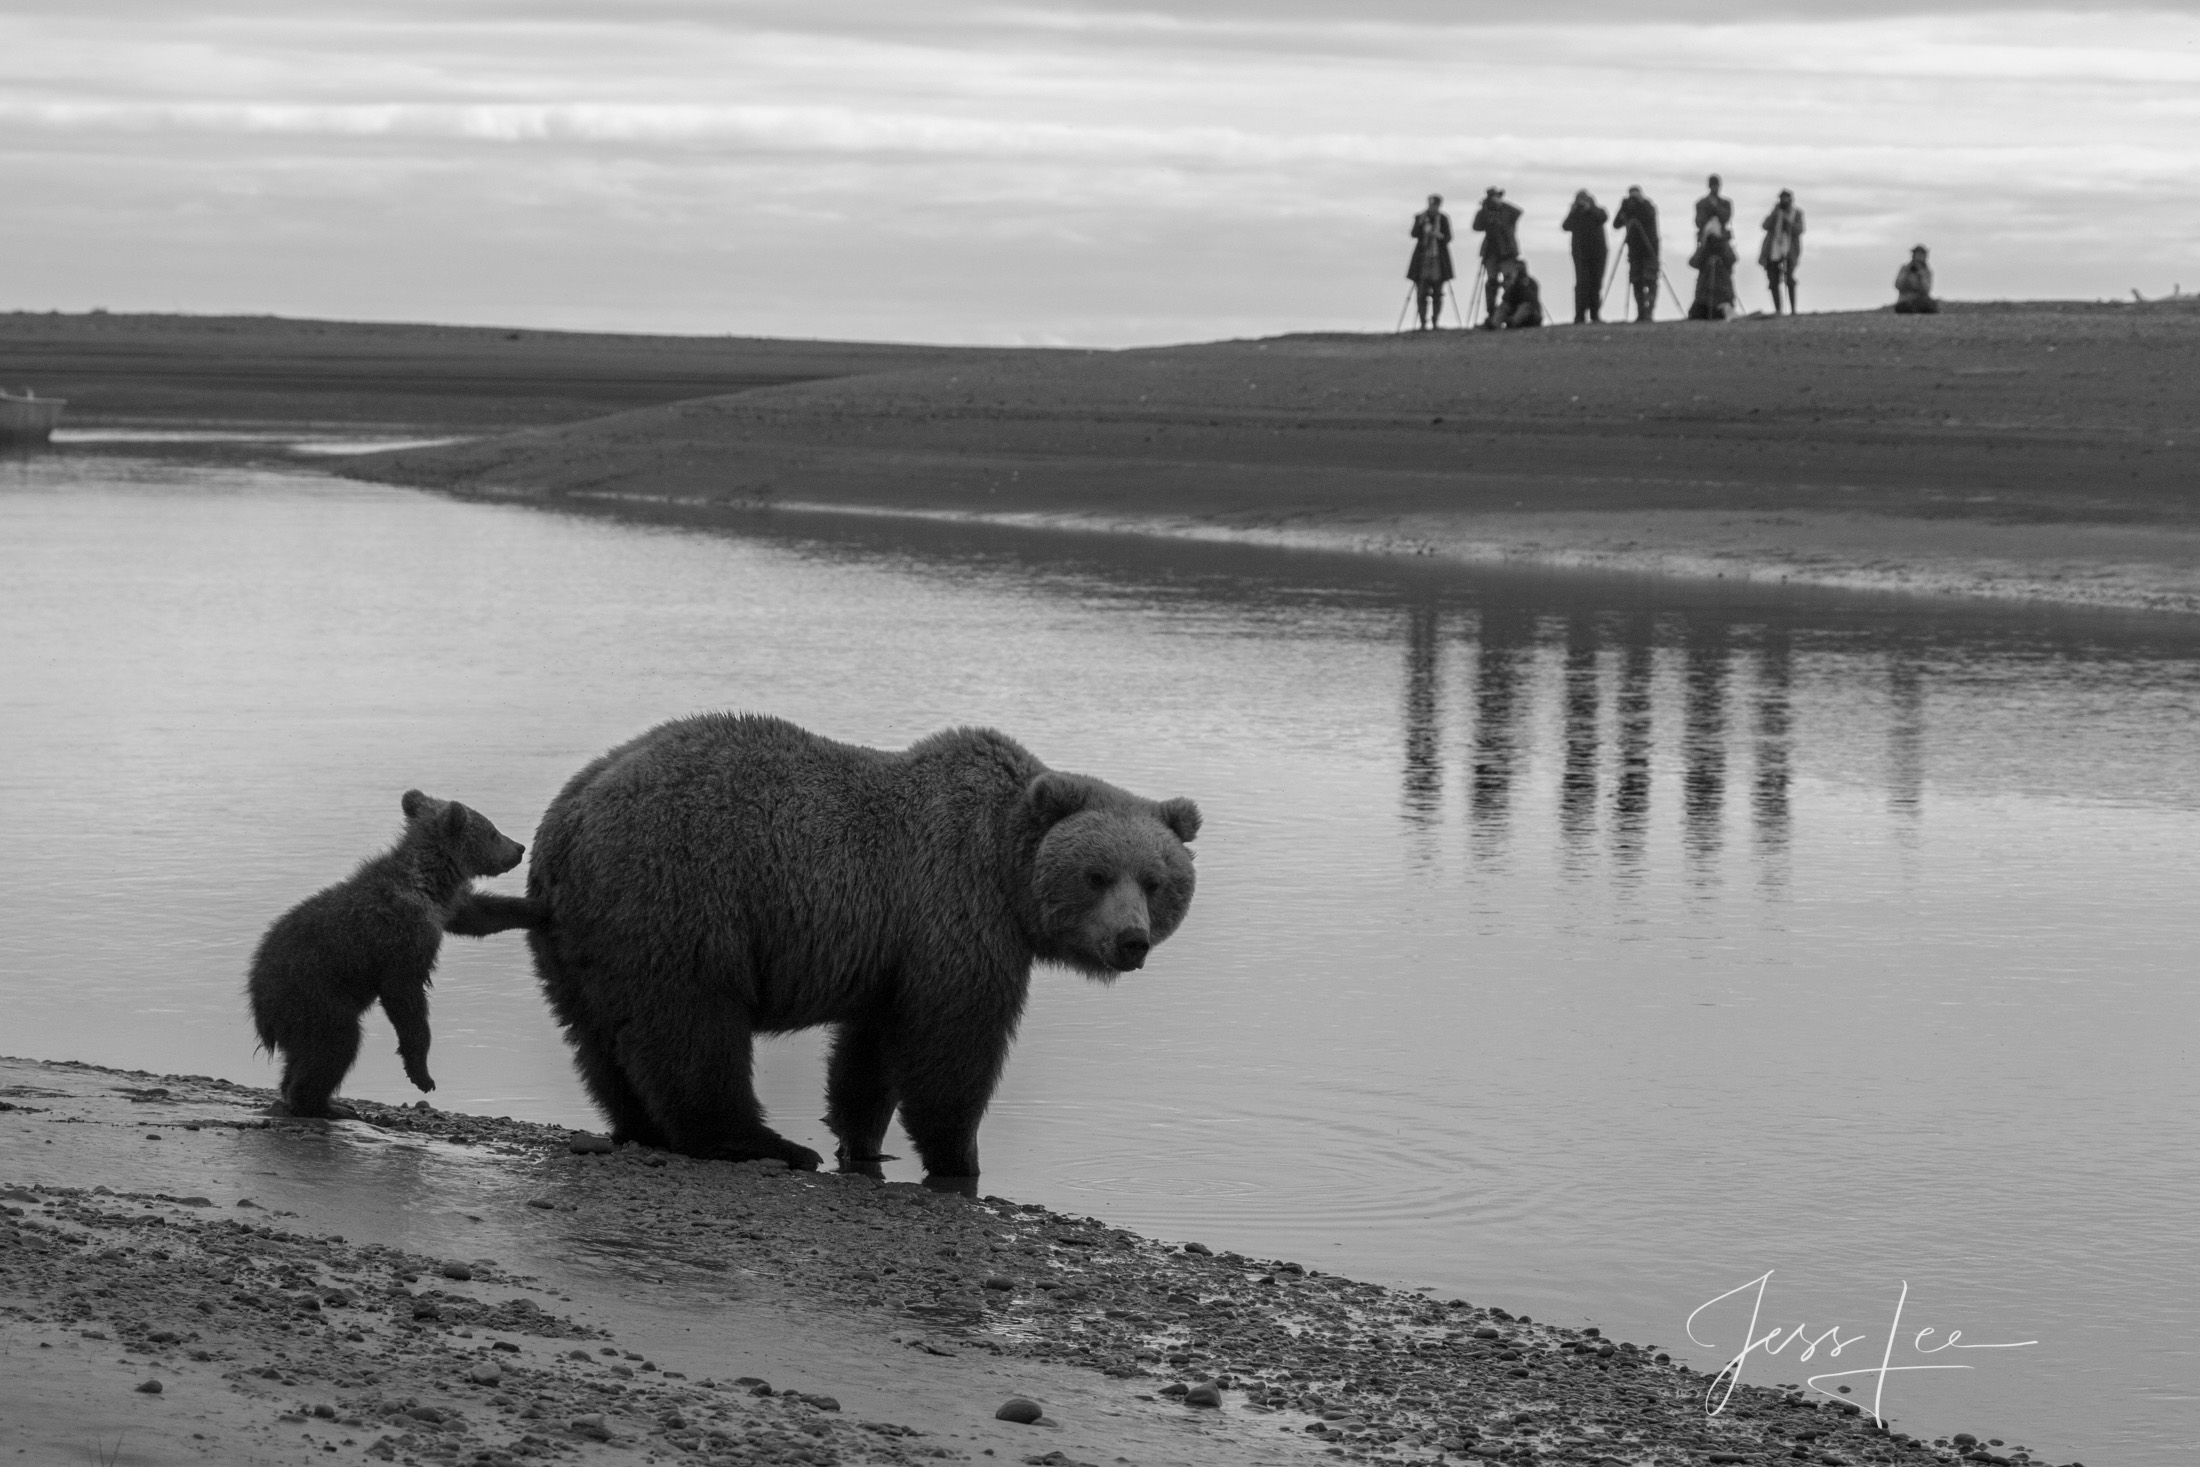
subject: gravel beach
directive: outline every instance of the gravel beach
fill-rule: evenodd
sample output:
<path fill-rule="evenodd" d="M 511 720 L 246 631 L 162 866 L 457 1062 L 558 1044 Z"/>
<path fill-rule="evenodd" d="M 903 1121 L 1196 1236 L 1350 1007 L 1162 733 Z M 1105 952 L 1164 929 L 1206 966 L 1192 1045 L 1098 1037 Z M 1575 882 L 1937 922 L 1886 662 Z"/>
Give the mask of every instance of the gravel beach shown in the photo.
<path fill-rule="evenodd" d="M 357 1123 L 270 1118 L 271 1093 L 222 1081 L 0 1059 L 0 1453 L 33 1461 L 284 1463 L 336 1457 L 411 1463 L 630 1460 L 711 1463 L 1287 1463 L 1326 1458 L 1373 1461 L 1628 1464 L 2031 1462 L 2023 1448 L 1957 1438 L 1916 1442 L 1841 1401 L 1789 1385 L 1743 1386 L 1717 1416 L 1706 1413 L 1707 1379 L 1649 1345 L 1539 1324 L 1492 1304 L 1391 1289 L 1229 1251 L 1226 1239 L 1169 1243 L 997 1197 L 974 1199 L 761 1163 L 703 1163 L 520 1121 L 360 1103 Z"/>

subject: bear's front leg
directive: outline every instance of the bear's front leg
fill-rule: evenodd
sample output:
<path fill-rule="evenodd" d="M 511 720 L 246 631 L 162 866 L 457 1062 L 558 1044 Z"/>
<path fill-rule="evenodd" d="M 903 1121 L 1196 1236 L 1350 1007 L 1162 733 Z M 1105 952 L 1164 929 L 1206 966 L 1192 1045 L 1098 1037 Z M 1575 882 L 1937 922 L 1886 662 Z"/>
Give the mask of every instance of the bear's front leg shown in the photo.
<path fill-rule="evenodd" d="M 401 982 L 386 987 L 380 1001 L 398 1036 L 398 1050 L 407 1078 L 422 1092 L 432 1092 L 436 1086 L 426 1067 L 430 1038 L 428 1002 L 424 984 Z"/>
<path fill-rule="evenodd" d="M 899 1088 L 901 1122 L 926 1167 L 928 1187 L 973 1180 L 980 1174 L 976 1135 L 1006 1059 L 1016 1016 L 973 1013 L 966 1009 L 953 1013 L 934 1012 L 905 1021 L 897 1038 L 895 1077 Z"/>

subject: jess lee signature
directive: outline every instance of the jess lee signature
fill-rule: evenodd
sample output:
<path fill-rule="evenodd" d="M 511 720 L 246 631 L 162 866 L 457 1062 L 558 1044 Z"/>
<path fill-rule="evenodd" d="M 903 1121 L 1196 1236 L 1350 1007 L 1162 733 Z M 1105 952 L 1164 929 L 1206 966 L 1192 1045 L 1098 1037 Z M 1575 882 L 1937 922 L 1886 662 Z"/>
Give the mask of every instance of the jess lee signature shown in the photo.
<path fill-rule="evenodd" d="M 1714 1342 L 1697 1338 L 1696 1319 L 1707 1310 L 1738 1295 L 1752 1294 L 1750 1318 L 1743 1345 L 1712 1379 L 1705 1395 L 1707 1414 L 1715 1416 L 1725 1408 L 1751 1355 L 1780 1356 L 1792 1345 L 1802 1345 L 1794 1360 L 1809 1363 L 1823 1346 L 1829 1356 L 1839 1358 L 1845 1349 L 1865 1343 L 1870 1338 L 1865 1332 L 1844 1338 L 1840 1324 L 1815 1332 L 1807 1324 L 1773 1325 L 1760 1334 L 1766 1290 L 1774 1271 L 1768 1269 L 1763 1275 L 1704 1302 L 1687 1319 L 1688 1338 L 1701 1347 L 1712 1348 Z M 1971 1364 L 1954 1362 L 1894 1363 L 1909 1289 L 1904 1280 L 1877 1365 L 1825 1372 L 1806 1378 L 1811 1388 L 1839 1400 L 1838 1394 L 1820 1383 L 1855 1376 L 1875 1377 L 1870 1413 L 1877 1424 L 1885 1425 L 1881 1410 L 1888 1376 L 1910 1371 L 1972 1369 Z M 1908 1341 L 1908 1352 L 1928 1357 L 1952 1350 L 2002 1350 L 2036 1345 L 2036 1340 L 1991 1343 L 1963 1342 L 1961 1329 L 1950 1330 L 1936 1343 L 1927 1343 L 1940 1330 L 1928 1327 L 1917 1330 Z"/>

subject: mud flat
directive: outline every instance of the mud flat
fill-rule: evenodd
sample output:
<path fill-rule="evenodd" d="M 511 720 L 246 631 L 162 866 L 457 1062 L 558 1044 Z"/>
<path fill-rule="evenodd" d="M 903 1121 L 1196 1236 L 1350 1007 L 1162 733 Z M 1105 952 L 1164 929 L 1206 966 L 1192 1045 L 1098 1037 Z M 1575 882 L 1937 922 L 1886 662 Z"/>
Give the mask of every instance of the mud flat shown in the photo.
<path fill-rule="evenodd" d="M 1298 336 L 1142 351 L 993 354 L 789 384 L 353 462 L 347 473 L 449 492 L 525 499 L 614 513 L 646 503 L 723 517 L 804 508 L 1236 540 L 1313 549 L 2178 612 L 2200 611 L 2200 307 L 2184 300 L 2151 305 L 1958 307 L 1931 319 L 1858 312 L 1776 320 L 1407 336 Z"/>
<path fill-rule="evenodd" d="M 637 407 L 792 382 L 943 363 L 985 353 L 951 348 L 725 337 L 672 337 L 413 324 L 302 320 L 274 317 L 0 312 L 0 383 L 69 400 L 65 425 L 74 429 L 371 427 L 414 435 L 497 431 L 590 418 Z"/>
<path fill-rule="evenodd" d="M 1534 1323 L 1495 1306 L 1384 1288 L 1193 1243 L 1169 1244 L 1028 1205 L 756 1164 L 699 1163 L 519 1121 L 361 1103 L 362 1121 L 325 1124 L 269 1119 L 270 1093 L 219 1081 L 0 1059 L 0 1455 L 43 1461 L 278 1463 L 358 1458 L 409 1463 L 635 1460 L 711 1463 L 1296 1463 L 1317 1459 L 1606 1464 L 2029 1462 L 2022 1448 L 1921 1442 L 1879 1429 L 1848 1403 L 1789 1388 L 1745 1386 L 1716 1418 L 1703 1409 L 1707 1381 L 1648 1346 Z M 995 1419 L 1011 1397 L 1037 1404 L 1033 1425 Z"/>

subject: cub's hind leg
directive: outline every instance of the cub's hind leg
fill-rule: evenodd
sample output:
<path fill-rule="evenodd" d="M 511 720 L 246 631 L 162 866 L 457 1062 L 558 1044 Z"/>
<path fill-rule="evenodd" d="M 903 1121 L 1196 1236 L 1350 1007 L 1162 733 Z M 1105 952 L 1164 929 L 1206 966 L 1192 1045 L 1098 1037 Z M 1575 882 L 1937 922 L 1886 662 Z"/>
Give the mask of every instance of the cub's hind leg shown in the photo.
<path fill-rule="evenodd" d="M 314 1006 L 310 1022 L 293 1024 L 279 1042 L 285 1063 L 280 1089 L 285 1107 L 293 1116 L 356 1118 L 348 1107 L 332 1106 L 331 1099 L 355 1062 L 361 1043 L 361 1025 L 359 1015 L 323 1002 Z"/>

